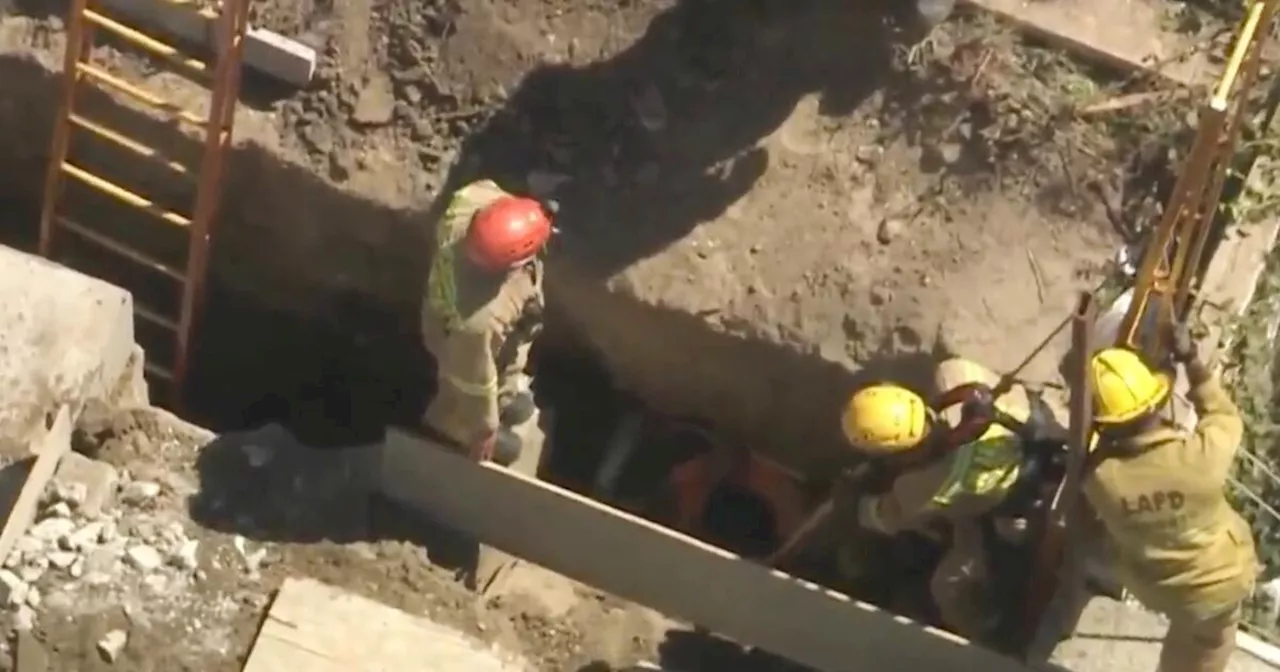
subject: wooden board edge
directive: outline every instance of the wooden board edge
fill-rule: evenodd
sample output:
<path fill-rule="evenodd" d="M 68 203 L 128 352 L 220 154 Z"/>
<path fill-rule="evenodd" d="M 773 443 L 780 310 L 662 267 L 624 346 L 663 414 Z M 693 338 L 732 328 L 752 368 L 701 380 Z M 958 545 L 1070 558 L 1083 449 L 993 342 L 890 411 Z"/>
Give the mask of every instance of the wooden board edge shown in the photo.
<path fill-rule="evenodd" d="M 53 477 L 61 460 L 71 449 L 72 420 L 70 408 L 63 404 L 56 412 L 51 426 L 39 440 L 39 446 L 33 451 L 37 457 L 0 531 L 0 561 L 9 556 L 18 540 L 25 534 L 35 520 L 36 510 L 45 488 Z"/>

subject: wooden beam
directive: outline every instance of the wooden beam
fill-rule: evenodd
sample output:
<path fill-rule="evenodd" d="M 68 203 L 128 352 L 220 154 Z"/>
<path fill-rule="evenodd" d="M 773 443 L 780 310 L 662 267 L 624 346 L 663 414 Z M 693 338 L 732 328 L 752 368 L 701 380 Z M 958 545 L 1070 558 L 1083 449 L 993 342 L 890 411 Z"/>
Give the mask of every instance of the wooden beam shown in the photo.
<path fill-rule="evenodd" d="M 397 430 L 389 430 L 382 448 L 381 492 L 423 515 L 560 574 L 748 644 L 779 654 L 824 672 L 857 672 L 885 668 L 943 671 L 1026 672 L 1026 666 L 951 635 L 768 568 L 572 492 L 489 464 L 478 464 Z"/>
<path fill-rule="evenodd" d="M 245 38 L 243 60 L 245 67 L 299 88 L 308 86 L 315 71 L 317 56 L 314 49 L 271 31 L 250 27 Z M 105 9 L 141 27 L 162 31 L 190 43 L 201 45 L 211 50 L 215 47 L 215 26 L 210 19 L 195 12 L 190 4 L 183 5 L 155 0 L 99 0 Z"/>
<path fill-rule="evenodd" d="M 1163 39 L 1168 34 L 1160 23 L 1161 17 L 1139 3 L 1065 3 L 1022 0 L 962 0 L 963 4 L 1013 26 L 1023 32 L 1093 63 L 1125 72 L 1147 75 L 1177 85 L 1195 85 L 1205 78 L 1209 65 L 1202 53 L 1175 53 L 1195 48 L 1197 42 L 1189 39 L 1184 43 Z M 1134 35 L 1151 35 L 1153 30 L 1155 37 L 1134 39 Z"/>
<path fill-rule="evenodd" d="M 51 426 L 35 448 L 36 460 L 12 507 L 8 512 L 4 525 L 0 532 L 0 561 L 8 557 L 17 541 L 23 536 L 34 521 L 39 503 L 45 488 L 54 475 L 60 461 L 71 449 L 72 420 L 70 409 L 66 405 L 59 407 Z"/>
<path fill-rule="evenodd" d="M 461 632 L 310 579 L 286 578 L 272 604 L 247 659 L 243 672 L 497 672 L 525 672 L 532 669 L 526 662 L 502 654 Z"/>

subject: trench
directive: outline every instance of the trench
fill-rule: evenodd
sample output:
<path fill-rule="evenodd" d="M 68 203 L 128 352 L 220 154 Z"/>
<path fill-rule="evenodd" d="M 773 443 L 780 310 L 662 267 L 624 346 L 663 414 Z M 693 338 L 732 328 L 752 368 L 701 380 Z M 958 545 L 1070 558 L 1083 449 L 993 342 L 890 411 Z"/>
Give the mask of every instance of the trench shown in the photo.
<path fill-rule="evenodd" d="M 431 389 L 433 363 L 418 338 L 417 300 L 429 260 L 422 257 L 429 214 L 406 212 L 343 192 L 252 142 L 237 145 L 230 159 L 201 318 L 195 337 L 183 414 L 192 421 L 218 431 L 251 429 L 273 421 L 283 424 L 308 445 L 340 448 L 374 441 L 387 425 L 415 425 Z M 551 311 L 546 335 L 533 354 L 539 406 L 555 408 L 558 421 L 550 442 L 557 447 L 543 477 L 585 491 L 601 466 L 601 450 L 626 414 L 638 412 L 648 417 L 637 455 L 617 485 L 618 501 L 636 509 L 662 481 L 669 467 L 707 445 L 678 428 L 692 416 L 706 420 L 698 402 L 688 403 L 688 378 L 644 370 L 637 390 L 623 392 L 599 355 L 602 348 L 654 347 L 627 341 L 625 328 L 587 346 L 577 333 L 583 326 L 557 309 L 554 286 L 574 286 L 567 299 L 610 317 L 623 300 L 590 288 L 574 270 L 561 270 L 558 285 L 549 284 Z M 51 123 L 57 109 L 59 79 L 33 57 L 0 54 L 0 75 L 25 104 L 0 106 L 0 203 L 9 215 L 0 222 L 0 243 L 34 252 Z M 177 267 L 185 257 L 186 234 L 67 178 L 61 214 Z M 74 136 L 70 154 L 80 166 L 181 212 L 194 189 L 153 163 L 81 133 Z M 130 290 L 138 303 L 167 315 L 177 315 L 178 286 L 173 281 L 111 255 L 66 231 L 58 235 L 55 257 L 66 264 Z M 198 166 L 198 144 L 172 128 L 92 90 L 83 88 L 76 107 L 85 117 L 147 143 L 176 162 Z M 730 488 L 716 491 L 705 520 L 713 541 L 737 551 L 760 554 L 781 541 L 769 536 L 770 511 L 750 495 Z M 683 359 L 749 360 L 781 368 L 794 364 L 788 358 L 775 363 L 750 342 L 723 343 L 692 317 L 673 315 L 662 341 L 681 341 L 691 350 Z M 142 319 L 135 320 L 136 338 L 153 360 L 172 361 L 172 336 Z M 844 390 L 844 371 L 822 364 L 827 388 Z M 165 381 L 150 379 L 155 401 L 167 406 Z M 606 318 L 623 326 L 634 322 L 625 314 Z"/>

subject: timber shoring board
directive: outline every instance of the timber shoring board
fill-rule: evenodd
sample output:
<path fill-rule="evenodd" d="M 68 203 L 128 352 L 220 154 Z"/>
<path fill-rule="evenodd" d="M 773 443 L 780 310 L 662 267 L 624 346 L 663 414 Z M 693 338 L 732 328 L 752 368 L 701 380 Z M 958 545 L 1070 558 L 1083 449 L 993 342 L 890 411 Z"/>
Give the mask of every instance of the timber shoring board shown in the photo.
<path fill-rule="evenodd" d="M 70 409 L 64 405 L 59 408 L 50 427 L 40 440 L 40 445 L 35 448 L 36 459 L 7 516 L 0 534 L 0 559 L 7 558 L 20 538 L 24 535 L 35 519 L 37 509 L 45 488 L 54 475 L 61 460 L 71 449 L 72 422 Z"/>
<path fill-rule="evenodd" d="M 421 514 L 550 570 L 742 642 L 776 653 L 824 672 L 857 672 L 891 666 L 936 671 L 1026 672 L 1027 666 L 948 634 L 778 572 L 572 492 L 489 464 L 480 465 L 397 430 L 389 430 L 382 451 L 382 493 Z"/>
<path fill-rule="evenodd" d="M 529 668 L 514 661 L 504 661 L 499 654 L 460 632 L 365 598 L 310 579 L 286 578 L 268 611 L 242 672 L 520 672 Z"/>
<path fill-rule="evenodd" d="M 1130 74 L 1141 75 L 1172 85 L 1192 86 L 1199 82 L 1207 65 L 1204 55 L 1190 52 L 1175 54 L 1156 53 L 1143 49 L 1143 41 L 1131 39 L 1134 32 L 1149 24 L 1161 29 L 1158 23 L 1145 20 L 1141 13 L 1104 11 L 1098 16 L 1077 16 L 1078 10 L 1070 3 L 1028 2 L 1024 0 L 962 0 L 962 4 L 975 11 L 992 16 L 1024 33 L 1070 53 L 1085 61 Z M 1103 40 L 1098 38 L 1097 31 L 1088 29 L 1097 25 L 1108 25 L 1113 36 L 1124 34 L 1125 40 Z M 1120 34 L 1115 31 L 1127 21 L 1138 24 Z M 1070 25 L 1076 28 L 1069 33 L 1060 28 L 1052 27 L 1054 23 Z M 1132 0 L 1115 0 L 1125 7 L 1133 7 L 1136 3 Z M 1095 32 L 1095 38 L 1088 37 L 1089 32 Z"/>

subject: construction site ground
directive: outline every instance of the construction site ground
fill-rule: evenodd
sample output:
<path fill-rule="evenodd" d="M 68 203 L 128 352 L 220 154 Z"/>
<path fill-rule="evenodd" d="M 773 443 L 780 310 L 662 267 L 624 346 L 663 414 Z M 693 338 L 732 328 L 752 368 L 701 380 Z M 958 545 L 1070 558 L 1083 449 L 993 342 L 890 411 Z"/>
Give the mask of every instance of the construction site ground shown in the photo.
<path fill-rule="evenodd" d="M 618 387 L 663 411 L 699 417 L 802 471 L 839 443 L 836 409 L 857 380 L 888 373 L 920 381 L 943 351 L 964 354 L 1001 371 L 1012 367 L 1063 319 L 1078 289 L 1095 286 L 1132 225 L 1154 212 L 1153 184 L 1170 176 L 1194 107 L 1168 80 L 1090 66 L 1051 45 L 1026 43 L 1015 29 L 980 12 L 957 16 L 914 53 L 894 44 L 871 2 L 559 2 L 552 0 L 273 1 L 256 3 L 255 24 L 313 45 L 322 56 L 314 85 L 296 93 L 249 81 L 216 246 L 210 299 L 198 365 L 199 421 L 228 431 L 279 419 L 310 443 L 355 444 L 381 423 L 414 419 L 428 374 L 415 331 L 431 220 L 448 188 L 481 176 L 559 198 L 563 232 L 548 280 L 553 343 L 591 352 Z M 389 507 L 348 496 L 323 450 L 264 456 L 257 440 L 224 440 L 141 409 L 110 433 L 86 438 L 81 447 L 123 474 L 118 510 L 88 552 L 18 578 L 41 597 L 6 617 L 35 619 L 17 644 L 47 658 L 46 670 L 239 670 L 274 588 L 287 576 L 309 576 L 454 625 L 525 656 L 540 670 L 612 669 L 662 657 L 710 666 L 725 649 L 664 632 L 667 624 L 636 606 L 581 588 L 571 598 L 479 602 L 457 583 L 430 534 Z M 0 224 L 0 242 L 29 247 L 35 225 L 63 43 L 60 3 L 24 1 L 0 17 L 0 75 L 13 95 L 0 102 L 0 200 L 12 216 Z M 1193 8 L 1145 4 L 1147 16 L 1169 17 L 1128 30 L 1131 44 L 1158 44 L 1165 60 L 1219 32 L 1221 17 Z M 103 47 L 100 60 L 196 108 L 204 93 L 146 62 Z M 186 137 L 101 97 L 88 106 L 178 155 L 194 151 Z M 1033 383 L 1054 384 L 1063 340 L 1026 372 Z M 129 641 L 112 665 L 97 648 L 105 633 L 125 629 Z M 52 502 L 45 519 L 68 519 Z"/>

